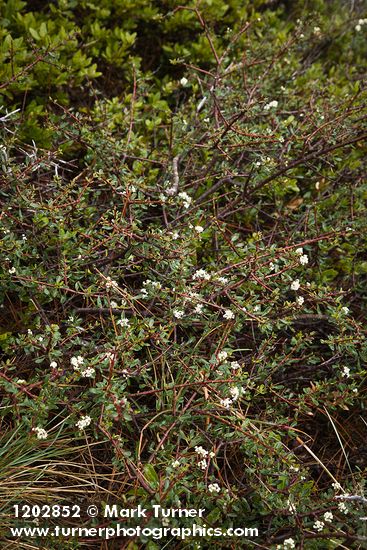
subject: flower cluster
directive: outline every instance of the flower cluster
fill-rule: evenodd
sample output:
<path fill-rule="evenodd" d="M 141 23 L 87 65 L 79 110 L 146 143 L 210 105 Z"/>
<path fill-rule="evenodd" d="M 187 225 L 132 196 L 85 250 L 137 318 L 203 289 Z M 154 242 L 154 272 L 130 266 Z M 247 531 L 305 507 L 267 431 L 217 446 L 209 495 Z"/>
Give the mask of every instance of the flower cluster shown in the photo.
<path fill-rule="evenodd" d="M 175 318 L 180 319 L 184 317 L 185 312 L 183 310 L 179 310 L 175 309 L 177 310 L 173 310 L 173 314 Z"/>
<path fill-rule="evenodd" d="M 82 416 L 79 421 L 77 421 L 75 425 L 78 429 L 82 430 L 89 426 L 91 422 L 91 417 L 87 416 Z"/>
<path fill-rule="evenodd" d="M 181 201 L 184 207 L 184 208 L 188 209 L 190 206 L 192 202 L 192 198 L 185 192 L 181 192 L 177 194 L 180 201 Z"/>
<path fill-rule="evenodd" d="M 207 457 L 213 458 L 216 454 L 212 451 L 210 452 L 206 450 L 201 446 L 195 446 L 195 451 L 197 454 L 201 459 L 198 463 L 199 468 L 203 469 L 204 470 L 206 469 L 208 464 L 207 461 Z"/>
<path fill-rule="evenodd" d="M 35 432 L 36 432 L 37 438 L 41 440 L 44 439 L 45 439 L 49 436 L 48 435 L 47 431 L 43 428 L 39 427 L 36 427 L 31 430 Z"/>
<path fill-rule="evenodd" d="M 355 27 L 355 29 L 357 32 L 361 31 L 363 25 L 367 24 L 367 19 L 360 19 L 359 18 L 358 23 Z"/>
<path fill-rule="evenodd" d="M 350 377 L 350 368 L 346 366 L 343 367 L 342 376 L 348 378 Z"/>
<path fill-rule="evenodd" d="M 223 318 L 227 320 L 233 320 L 235 318 L 235 314 L 229 309 L 226 309 L 224 313 L 223 314 Z"/>
<path fill-rule="evenodd" d="M 220 490 L 220 486 L 216 483 L 213 483 L 208 485 L 208 491 L 211 493 L 219 493 L 221 489 Z"/>
<path fill-rule="evenodd" d="M 327 522 L 331 523 L 333 519 L 333 513 L 328 511 L 324 513 L 324 518 L 325 522 Z"/>
<path fill-rule="evenodd" d="M 224 350 L 223 350 L 218 353 L 217 358 L 219 362 L 222 362 L 226 360 L 228 356 L 228 353 Z"/>
<path fill-rule="evenodd" d="M 106 289 L 109 290 L 118 288 L 118 283 L 109 276 L 107 276 L 105 282 Z"/>
<path fill-rule="evenodd" d="M 237 401 L 242 392 L 242 388 L 241 391 L 238 387 L 234 386 L 230 388 L 229 393 L 231 394 L 231 398 L 227 398 L 221 399 L 220 404 L 227 409 L 236 401 Z"/>
<path fill-rule="evenodd" d="M 344 502 L 340 502 L 339 504 L 338 502 L 338 507 L 339 511 L 345 514 L 349 513 L 348 512 L 348 509 L 345 503 Z"/>
<path fill-rule="evenodd" d="M 290 538 L 283 540 L 283 547 L 282 545 L 278 545 L 276 546 L 276 550 L 280 550 L 283 549 L 287 550 L 296 548 L 294 539 Z"/>
<path fill-rule="evenodd" d="M 313 529 L 320 532 L 323 530 L 324 526 L 324 522 L 317 520 L 313 525 Z"/>
<path fill-rule="evenodd" d="M 207 270 L 202 269 L 198 269 L 193 275 L 193 279 L 196 280 L 196 279 L 201 280 L 210 280 L 211 276 L 210 274 L 205 271 Z"/>
<path fill-rule="evenodd" d="M 84 358 L 81 356 L 76 356 L 78 357 L 73 356 L 70 361 L 71 365 L 73 366 L 74 370 L 79 370 L 80 366 L 84 363 Z"/>
<path fill-rule="evenodd" d="M 145 286 L 151 287 L 158 290 L 162 288 L 162 287 L 161 283 L 157 281 L 153 281 L 149 279 L 147 279 L 142 283 L 144 288 Z"/>
<path fill-rule="evenodd" d="M 267 111 L 271 109 L 272 108 L 277 108 L 278 106 L 278 102 L 277 100 L 273 100 L 264 106 L 264 110 Z"/>
<path fill-rule="evenodd" d="M 294 282 L 293 280 L 290 286 L 291 290 L 298 291 L 300 287 L 300 284 L 299 279 L 295 279 Z"/>
<path fill-rule="evenodd" d="M 93 377 L 95 373 L 95 369 L 91 367 L 87 367 L 85 370 L 81 371 L 81 375 L 84 377 L 89 378 Z"/>
<path fill-rule="evenodd" d="M 117 320 L 116 324 L 120 326 L 125 328 L 129 326 L 129 320 L 125 318 L 120 318 L 122 319 Z"/>

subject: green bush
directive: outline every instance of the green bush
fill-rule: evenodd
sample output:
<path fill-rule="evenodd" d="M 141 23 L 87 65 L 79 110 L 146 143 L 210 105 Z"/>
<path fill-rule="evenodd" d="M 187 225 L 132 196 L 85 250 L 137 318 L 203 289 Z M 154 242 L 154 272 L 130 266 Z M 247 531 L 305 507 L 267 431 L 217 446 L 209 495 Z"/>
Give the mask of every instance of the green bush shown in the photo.
<path fill-rule="evenodd" d="M 363 404 L 366 357 L 366 184 L 365 180 L 366 96 L 363 81 L 366 55 L 363 16 L 336 2 L 331 17 L 327 2 L 280 4 L 209 1 L 179 9 L 179 2 L 59 2 L 38 10 L 30 3 L 9 1 L 3 3 L 2 98 L 3 144 L 0 151 L 4 183 L 0 191 L 3 210 L 0 220 L 2 264 L 0 345 L 3 353 L 0 381 L 5 455 L 4 514 L 20 499 L 13 487 L 14 466 L 7 454 L 13 437 L 20 458 L 30 453 L 39 469 L 47 456 L 61 464 L 61 473 L 43 472 L 39 493 L 24 492 L 26 503 L 72 502 L 69 485 L 92 487 L 89 496 L 99 505 L 123 501 L 123 506 L 206 508 L 201 525 L 258 528 L 260 537 L 241 541 L 242 547 L 291 548 L 293 543 L 309 550 L 363 545 L 365 472 Z M 212 548 L 213 538 L 194 540 L 164 539 L 168 548 Z M 143 538 L 124 542 L 126 548 L 160 548 L 154 541 Z M 26 470 L 26 483 L 36 483 L 38 472 Z M 221 537 L 214 545 L 228 548 L 228 538 Z M 159 527 L 158 518 L 149 518 L 145 526 Z M 78 548 L 78 541 L 66 540 L 62 544 Z M 57 542 L 49 538 L 46 548 L 57 548 Z M 169 525 L 179 527 L 183 520 L 173 519 Z M 46 481 L 59 487 L 53 494 Z M 342 500 L 347 493 L 360 498 Z"/>

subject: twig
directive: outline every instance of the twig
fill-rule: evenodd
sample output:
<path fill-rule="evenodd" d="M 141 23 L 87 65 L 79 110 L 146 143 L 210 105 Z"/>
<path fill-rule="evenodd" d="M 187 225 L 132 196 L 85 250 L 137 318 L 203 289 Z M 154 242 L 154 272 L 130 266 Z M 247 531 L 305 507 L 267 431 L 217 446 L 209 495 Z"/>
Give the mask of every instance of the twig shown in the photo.
<path fill-rule="evenodd" d="M 367 504 L 367 500 L 366 498 L 359 495 L 350 495 L 347 494 L 343 495 L 336 495 L 335 498 L 337 499 L 341 499 L 355 501 L 359 501 L 365 503 L 363 504 Z"/>
<path fill-rule="evenodd" d="M 173 183 L 172 187 L 167 190 L 166 193 L 167 195 L 172 196 L 176 195 L 178 193 L 179 185 L 178 163 L 179 159 L 179 155 L 177 155 L 173 158 L 172 162 L 173 182 Z"/>

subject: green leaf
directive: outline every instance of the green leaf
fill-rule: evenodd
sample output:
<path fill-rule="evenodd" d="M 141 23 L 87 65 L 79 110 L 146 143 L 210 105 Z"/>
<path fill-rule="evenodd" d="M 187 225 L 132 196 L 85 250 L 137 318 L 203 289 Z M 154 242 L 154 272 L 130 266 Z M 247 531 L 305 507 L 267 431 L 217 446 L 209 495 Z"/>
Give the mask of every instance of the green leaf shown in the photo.
<path fill-rule="evenodd" d="M 144 470 L 144 475 L 148 481 L 150 483 L 154 486 L 158 485 L 159 480 L 158 476 L 154 468 L 151 464 L 146 464 L 144 467 L 143 472 Z"/>
<path fill-rule="evenodd" d="M 29 31 L 33 38 L 38 41 L 41 38 L 38 32 L 34 28 L 30 27 L 29 26 Z"/>

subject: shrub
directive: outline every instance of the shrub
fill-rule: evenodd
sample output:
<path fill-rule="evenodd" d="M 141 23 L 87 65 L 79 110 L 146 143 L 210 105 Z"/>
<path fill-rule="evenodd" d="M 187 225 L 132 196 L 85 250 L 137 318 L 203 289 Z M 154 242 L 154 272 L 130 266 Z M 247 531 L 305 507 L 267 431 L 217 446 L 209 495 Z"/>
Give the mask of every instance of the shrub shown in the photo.
<path fill-rule="evenodd" d="M 365 153 L 365 94 L 362 79 L 366 47 L 357 30 L 357 14 L 348 15 L 340 5 L 331 18 L 321 11 L 304 23 L 285 10 L 246 5 L 239 14 L 249 20 L 234 23 L 238 3 L 211 2 L 201 11 L 169 5 L 172 15 L 162 20 L 158 6 L 143 1 L 136 23 L 138 5 L 123 1 L 109 11 L 109 3 L 68 3 L 63 14 L 54 7 L 29 12 L 25 3 L 7 2 L 9 27 L 26 28 L 42 48 L 26 50 L 4 89 L 10 110 L 4 117 L 2 212 L 2 331 L 3 368 L 0 379 L 3 424 L 9 438 L 18 433 L 39 467 L 48 452 L 86 455 L 95 502 L 101 505 L 123 497 L 124 506 L 206 508 L 202 524 L 259 528 L 259 541 L 267 547 L 291 547 L 290 539 L 312 550 L 335 544 L 356 544 L 364 539 L 361 524 L 365 466 L 362 417 L 366 353 L 365 316 L 365 210 L 366 190 L 363 161 Z M 129 57 L 134 42 L 141 53 L 148 32 L 142 21 L 162 38 L 160 62 L 173 54 L 192 61 L 183 74 L 182 63 L 163 64 L 156 75 L 143 55 Z M 30 68 L 31 59 L 53 53 L 60 63 L 71 64 L 64 81 L 49 71 L 54 96 L 50 102 L 36 84 L 44 79 L 43 59 Z M 125 91 L 114 96 L 102 93 L 97 74 L 114 65 L 123 71 Z M 25 89 L 32 89 L 26 121 L 18 106 Z M 108 26 L 115 14 L 128 14 L 120 31 Z M 99 38 L 82 52 L 77 41 L 91 33 Z M 158 548 L 155 541 L 140 539 L 126 548 Z M 58 29 L 54 52 L 43 29 Z M 171 541 L 175 548 L 196 547 L 197 541 Z M 60 484 L 57 494 L 59 501 L 70 501 L 68 490 Z M 69 39 L 74 18 L 84 25 Z M 45 484 L 54 477 L 46 473 L 42 497 L 51 500 Z M 60 27 L 57 16 L 67 22 L 60 44 Z M 158 528 L 158 518 L 150 518 L 145 525 Z M 14 493 L 7 492 L 7 506 L 14 505 Z M 360 497 L 343 503 L 346 492 Z M 73 465 L 75 484 L 83 477 Z M 38 501 L 29 492 L 23 497 L 30 503 Z M 176 31 L 180 39 L 175 46 L 170 40 Z M 197 42 L 187 38 L 197 28 Z M 82 84 L 82 98 L 72 98 Z M 201 544 L 213 545 L 209 536 Z"/>

